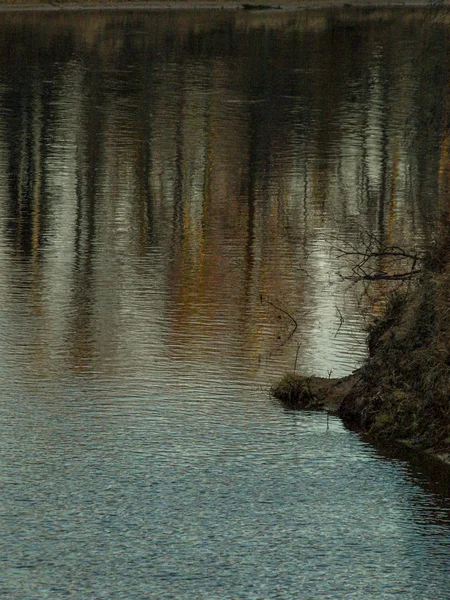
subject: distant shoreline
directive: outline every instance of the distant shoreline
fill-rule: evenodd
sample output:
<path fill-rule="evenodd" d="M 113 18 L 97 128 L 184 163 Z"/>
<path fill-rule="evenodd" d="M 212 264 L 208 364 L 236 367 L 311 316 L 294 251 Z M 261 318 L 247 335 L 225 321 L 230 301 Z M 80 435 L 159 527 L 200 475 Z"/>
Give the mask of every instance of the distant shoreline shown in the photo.
<path fill-rule="evenodd" d="M 206 9 L 233 10 L 246 10 L 250 12 L 259 12 L 300 11 L 333 8 L 365 8 L 428 7 L 432 9 L 449 7 L 450 0 L 444 0 L 440 2 L 433 2 L 421 0 L 375 0 L 279 0 L 265 2 L 260 0 L 246 0 L 242 2 L 234 0 L 169 0 L 165 2 L 161 0 L 124 0 L 120 3 L 116 0 L 56 0 L 52 1 L 6 0 L 0 0 L 0 11 L 5 12 L 62 11 L 85 10 L 198 10 Z"/>

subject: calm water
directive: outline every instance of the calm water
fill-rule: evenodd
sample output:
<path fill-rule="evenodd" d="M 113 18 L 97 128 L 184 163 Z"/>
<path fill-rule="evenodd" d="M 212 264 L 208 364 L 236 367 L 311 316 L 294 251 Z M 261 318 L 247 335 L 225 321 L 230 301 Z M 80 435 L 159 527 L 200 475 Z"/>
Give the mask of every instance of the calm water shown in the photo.
<path fill-rule="evenodd" d="M 0 594 L 11 599 L 62 598 L 237 600 L 301 599 L 416 600 L 449 598 L 450 495 L 448 471 L 377 451 L 333 418 L 327 427 L 325 415 L 288 412 L 270 399 L 267 386 L 297 359 L 297 369 L 307 373 L 342 375 L 356 368 L 364 356 L 364 322 L 378 311 L 388 286 L 364 286 L 349 279 L 357 258 L 350 253 L 374 240 L 407 248 L 427 248 L 446 204 L 450 178 L 450 14 L 434 9 L 382 11 L 325 11 L 249 14 L 241 11 L 2 14 L 0 25 L 0 482 Z M 409 267 L 379 261 L 370 268 L 390 272 Z"/>

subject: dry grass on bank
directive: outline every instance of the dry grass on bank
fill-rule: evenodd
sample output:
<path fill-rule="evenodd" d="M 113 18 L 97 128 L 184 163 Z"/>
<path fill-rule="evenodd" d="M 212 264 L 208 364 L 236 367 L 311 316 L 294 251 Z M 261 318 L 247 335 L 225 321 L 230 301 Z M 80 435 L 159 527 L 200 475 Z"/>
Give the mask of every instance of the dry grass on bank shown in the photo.
<path fill-rule="evenodd" d="M 286 373 L 280 381 L 275 384 L 271 389 L 271 394 L 282 402 L 286 406 L 293 409 L 312 410 L 320 410 L 324 408 L 324 402 L 319 396 L 314 385 L 310 385 L 314 382 L 310 377 L 305 377 L 291 373 Z"/>
<path fill-rule="evenodd" d="M 426 272 L 413 292 L 393 296 L 388 305 L 384 318 L 376 322 L 369 330 L 369 340 L 370 356 L 360 372 L 361 380 L 350 396 L 343 401 L 340 411 L 344 417 L 356 419 L 362 427 L 374 436 L 392 439 L 407 439 L 422 447 L 439 449 L 450 446 L 450 299 L 447 294 L 450 287 L 450 269 L 446 268 L 442 273 Z"/>
<path fill-rule="evenodd" d="M 288 372 L 282 379 L 271 388 L 272 395 L 283 403 L 286 407 L 294 409 L 311 410 L 327 410 L 334 413 L 337 413 L 344 397 L 349 394 L 359 380 L 359 373 L 342 378 L 333 378 L 307 377 Z"/>

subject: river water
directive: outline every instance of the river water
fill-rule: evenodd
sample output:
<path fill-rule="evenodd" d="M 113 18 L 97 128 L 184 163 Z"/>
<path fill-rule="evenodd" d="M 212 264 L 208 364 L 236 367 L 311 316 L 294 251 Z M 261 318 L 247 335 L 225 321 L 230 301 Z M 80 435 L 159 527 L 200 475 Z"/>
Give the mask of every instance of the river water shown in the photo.
<path fill-rule="evenodd" d="M 397 10 L 229 11 L 4 12 L 0 22 L 0 483 L 0 594 L 10 599 L 65 598 L 230 600 L 449 599 L 450 496 L 447 470 L 369 445 L 334 418 L 285 410 L 269 397 L 269 385 L 287 369 L 333 377 L 352 372 L 364 359 L 364 323 L 379 310 L 390 284 L 355 281 L 360 251 L 393 244 L 413 253 L 428 247 L 445 207 L 450 178 L 449 13 L 434 7 Z M 408 271 L 412 263 L 393 264 L 377 257 L 364 267 L 368 273 Z"/>

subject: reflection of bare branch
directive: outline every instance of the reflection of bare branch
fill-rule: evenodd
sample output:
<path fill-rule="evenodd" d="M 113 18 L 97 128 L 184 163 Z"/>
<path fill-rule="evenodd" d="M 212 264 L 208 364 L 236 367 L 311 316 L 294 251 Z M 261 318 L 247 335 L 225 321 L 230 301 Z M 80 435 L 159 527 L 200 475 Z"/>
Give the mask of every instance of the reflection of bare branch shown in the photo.
<path fill-rule="evenodd" d="M 337 330 L 334 337 L 337 337 L 344 322 L 344 318 L 340 310 L 336 304 L 335 306 L 336 310 L 338 315 L 340 319 L 340 322 Z"/>
<path fill-rule="evenodd" d="M 277 310 L 281 312 L 287 316 L 293 323 L 294 324 L 294 328 L 290 333 L 286 341 L 292 337 L 298 327 L 298 323 L 292 315 L 288 312 L 282 308 L 274 304 L 273 302 L 266 298 L 266 302 L 276 310 Z"/>
<path fill-rule="evenodd" d="M 351 252 L 343 250 L 338 248 L 337 250 L 342 253 L 336 257 L 349 256 L 353 255 L 363 257 L 363 262 L 367 262 L 370 258 L 383 257 L 399 257 L 413 260 L 417 260 L 419 258 L 417 254 L 411 254 L 401 249 L 394 246 L 386 246 L 384 250 L 376 251 L 356 251 Z"/>
<path fill-rule="evenodd" d="M 337 254 L 337 258 L 350 257 L 355 261 L 351 268 L 352 274 L 348 275 L 338 274 L 344 279 L 355 281 L 376 281 L 380 280 L 395 281 L 399 281 L 410 280 L 421 272 L 421 268 L 416 268 L 418 263 L 423 260 L 423 257 L 417 253 L 408 251 L 396 245 L 387 245 L 373 234 L 364 230 L 360 236 L 359 244 L 348 244 L 348 249 L 336 247 L 332 248 Z M 393 269 L 395 264 L 397 264 L 397 270 L 391 273 L 372 267 L 374 259 L 386 259 L 391 261 Z M 400 271 L 398 271 L 398 264 L 404 268 Z"/>
<path fill-rule="evenodd" d="M 307 277 L 311 279 L 313 279 L 313 278 L 307 269 L 305 269 L 301 267 L 294 267 L 294 270 L 298 271 L 302 273 Z"/>
<path fill-rule="evenodd" d="M 289 332 L 285 339 L 284 338 L 281 344 L 283 345 L 287 343 L 291 339 L 298 327 L 298 323 L 294 317 L 286 310 L 276 304 L 267 298 L 260 294 L 260 299 L 261 303 L 265 302 L 277 311 L 282 313 L 287 316 L 292 323 L 293 327 Z"/>

